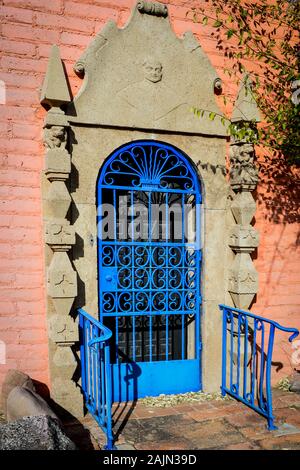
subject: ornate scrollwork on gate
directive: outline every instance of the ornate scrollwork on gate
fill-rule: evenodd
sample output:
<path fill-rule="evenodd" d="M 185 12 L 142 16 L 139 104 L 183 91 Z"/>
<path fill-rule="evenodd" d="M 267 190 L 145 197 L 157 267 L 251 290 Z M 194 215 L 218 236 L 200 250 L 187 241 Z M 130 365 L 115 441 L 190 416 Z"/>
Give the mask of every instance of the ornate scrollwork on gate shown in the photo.
<path fill-rule="evenodd" d="M 167 147 L 163 147 L 159 145 L 147 145 L 136 145 L 124 150 L 120 152 L 118 156 L 110 161 L 103 176 L 102 184 L 112 186 L 121 186 L 128 187 L 128 186 L 145 189 L 149 188 L 174 189 L 184 190 L 189 192 L 195 190 L 195 183 L 194 178 L 189 168 L 182 160 L 179 155 Z"/>

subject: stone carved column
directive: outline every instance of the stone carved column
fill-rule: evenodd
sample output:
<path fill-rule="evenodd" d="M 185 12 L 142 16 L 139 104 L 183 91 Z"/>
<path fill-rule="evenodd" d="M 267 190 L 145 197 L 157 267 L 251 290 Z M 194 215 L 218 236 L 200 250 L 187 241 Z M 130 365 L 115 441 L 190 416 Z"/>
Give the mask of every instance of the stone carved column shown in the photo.
<path fill-rule="evenodd" d="M 71 100 L 57 46 L 53 46 L 42 91 L 41 102 L 51 107 L 47 114 L 44 125 L 45 163 L 44 223 L 45 233 L 45 243 L 51 250 L 52 255 L 48 256 L 47 277 L 47 289 L 49 300 L 53 305 L 48 305 L 48 318 L 50 345 L 51 396 L 59 405 L 78 414 L 78 403 L 82 408 L 82 400 L 80 396 L 80 391 L 72 381 L 77 364 L 73 351 L 78 338 L 78 326 L 70 315 L 71 310 L 74 300 L 77 295 L 77 275 L 70 260 L 69 253 L 75 243 L 75 231 L 67 219 L 67 215 L 71 202 L 71 197 L 66 184 L 71 171 L 71 157 L 67 150 L 68 124 L 61 106 Z M 70 402 L 74 403 L 74 410 L 70 406 Z"/>
<path fill-rule="evenodd" d="M 259 233 L 252 227 L 251 222 L 256 210 L 256 204 L 252 194 L 255 189 L 258 182 L 258 170 L 255 163 L 255 151 L 253 143 L 245 139 L 232 138 L 230 152 L 230 182 L 234 195 L 231 209 L 236 225 L 231 228 L 229 235 L 229 245 L 235 254 L 235 257 L 229 271 L 229 284 L 228 288 L 235 306 L 242 309 L 248 309 L 254 297 L 258 290 L 258 274 L 253 264 L 251 256 L 258 246 L 259 242 Z M 243 79 L 233 113 L 232 120 L 237 126 L 241 126 L 246 122 L 252 125 L 259 121 L 259 113 L 251 91 L 251 86 L 248 76 Z"/>

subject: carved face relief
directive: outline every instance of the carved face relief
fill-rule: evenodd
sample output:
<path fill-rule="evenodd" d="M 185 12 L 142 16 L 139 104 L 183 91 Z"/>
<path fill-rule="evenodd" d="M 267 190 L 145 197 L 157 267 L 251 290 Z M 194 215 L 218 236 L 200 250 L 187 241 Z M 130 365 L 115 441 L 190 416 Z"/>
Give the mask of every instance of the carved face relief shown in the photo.
<path fill-rule="evenodd" d="M 53 149 L 62 147 L 64 148 L 66 144 L 66 135 L 65 128 L 62 126 L 52 126 L 48 128 L 45 128 L 44 133 L 44 140 L 46 148 L 51 149 Z"/>
<path fill-rule="evenodd" d="M 162 65 L 160 62 L 153 59 L 146 59 L 143 64 L 144 71 L 145 77 L 148 81 L 150 81 L 154 83 L 161 81 L 162 77 Z"/>
<path fill-rule="evenodd" d="M 231 149 L 230 159 L 231 165 L 230 172 L 231 184 L 235 186 L 239 184 L 252 184 L 256 185 L 258 181 L 258 170 L 255 164 L 255 153 L 253 144 L 249 144 L 245 143 L 245 144 L 237 146 L 232 144 Z"/>

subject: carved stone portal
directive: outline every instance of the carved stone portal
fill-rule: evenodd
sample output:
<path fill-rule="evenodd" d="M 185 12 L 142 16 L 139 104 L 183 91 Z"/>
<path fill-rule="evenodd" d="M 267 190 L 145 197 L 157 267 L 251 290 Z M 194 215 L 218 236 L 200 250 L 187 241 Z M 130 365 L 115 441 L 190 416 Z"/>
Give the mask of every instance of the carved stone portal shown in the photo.
<path fill-rule="evenodd" d="M 57 46 L 53 47 L 42 93 L 42 103 L 49 108 L 45 121 L 45 168 L 43 183 L 48 302 L 49 348 L 52 398 L 60 405 L 75 415 L 80 415 L 83 408 L 83 400 L 80 391 L 78 336 L 76 317 L 77 308 L 81 307 L 97 318 L 98 312 L 97 230 L 96 186 L 101 164 L 118 147 L 133 140 L 146 139 L 165 141 L 186 153 L 198 168 L 204 194 L 203 215 L 203 266 L 202 337 L 203 344 L 202 373 L 203 389 L 210 392 L 219 390 L 219 379 L 221 372 L 221 317 L 218 313 L 218 305 L 226 301 L 225 264 L 226 250 L 234 249 L 238 256 L 249 257 L 250 248 L 257 242 L 248 217 L 242 206 L 251 203 L 247 197 L 236 198 L 232 205 L 241 228 L 232 232 L 229 247 L 225 238 L 226 203 L 229 187 L 225 175 L 225 154 L 227 133 L 222 121 L 222 115 L 215 98 L 215 91 L 221 92 L 221 84 L 217 74 L 192 33 L 187 33 L 181 38 L 176 37 L 169 22 L 167 5 L 140 0 L 136 6 L 128 24 L 121 30 L 110 20 L 97 35 L 73 67 L 83 79 L 82 89 L 71 102 Z M 215 121 L 196 118 L 191 107 L 204 108 L 216 113 Z M 232 268 L 231 291 L 240 291 L 245 277 L 235 276 L 236 264 Z M 243 166 L 243 181 L 249 172 L 248 163 Z"/>
<path fill-rule="evenodd" d="M 233 201 L 231 205 L 231 210 L 237 225 L 231 228 L 229 235 L 229 245 L 235 254 L 235 258 L 229 272 L 229 284 L 228 288 L 235 306 L 244 309 L 248 309 L 254 297 L 258 290 L 258 274 L 255 269 L 250 255 L 258 246 L 259 240 L 259 236 L 256 230 L 250 225 L 256 210 L 256 204 L 251 192 L 254 191 L 258 182 L 258 170 L 256 166 L 255 148 L 252 142 L 245 139 L 232 138 L 230 153 L 230 183 L 231 187 L 234 191 Z M 259 113 L 251 89 L 251 83 L 247 75 L 242 82 L 233 113 L 232 121 L 238 124 L 239 129 L 244 125 L 249 125 L 253 126 L 259 119 Z"/>

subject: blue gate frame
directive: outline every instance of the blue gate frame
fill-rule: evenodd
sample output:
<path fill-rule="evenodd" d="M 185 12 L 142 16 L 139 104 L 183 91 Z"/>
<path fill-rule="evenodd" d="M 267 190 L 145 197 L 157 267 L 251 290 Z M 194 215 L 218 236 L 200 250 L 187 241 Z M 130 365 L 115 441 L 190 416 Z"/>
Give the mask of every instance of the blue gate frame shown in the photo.
<path fill-rule="evenodd" d="M 222 381 L 221 390 L 223 397 L 227 394 L 240 401 L 266 418 L 268 422 L 268 430 L 274 430 L 278 428 L 274 425 L 274 418 L 272 406 L 271 375 L 272 358 L 275 334 L 276 329 L 286 332 L 292 333 L 288 340 L 291 342 L 299 335 L 299 331 L 295 328 L 286 328 L 274 321 L 240 309 L 231 307 L 221 304 L 219 307 L 222 312 L 223 317 L 222 338 Z"/>
<path fill-rule="evenodd" d="M 200 211 L 201 197 L 200 184 L 196 170 L 185 154 L 171 145 L 153 140 L 142 140 L 123 145 L 112 153 L 101 168 L 97 185 L 97 201 L 99 304 L 100 322 L 112 330 L 111 351 L 113 401 L 123 401 L 134 400 L 141 397 L 201 390 L 200 281 L 201 261 L 200 238 Z M 137 203 L 146 208 L 147 231 L 136 236 L 134 225 Z M 171 226 L 169 208 L 175 201 L 182 208 L 181 235 L 172 232 L 175 222 Z M 104 204 L 111 203 L 114 209 L 112 233 L 108 239 L 105 230 Z M 187 204 L 191 208 L 195 223 L 195 237 L 190 241 L 186 236 L 187 217 L 186 212 Z M 158 232 L 153 237 L 154 217 L 154 207 L 162 207 L 166 208 L 163 217 L 159 219 Z M 120 210 L 130 211 L 126 216 L 125 232 L 129 226 L 130 233 L 122 233 Z M 123 198 L 123 206 L 119 209 L 120 198 Z M 188 345 L 189 340 L 193 345 L 193 352 Z"/>

